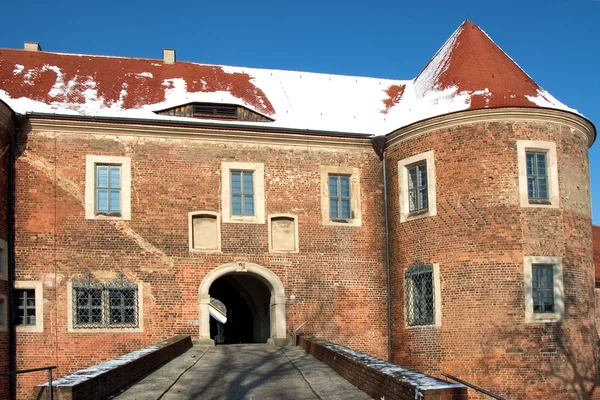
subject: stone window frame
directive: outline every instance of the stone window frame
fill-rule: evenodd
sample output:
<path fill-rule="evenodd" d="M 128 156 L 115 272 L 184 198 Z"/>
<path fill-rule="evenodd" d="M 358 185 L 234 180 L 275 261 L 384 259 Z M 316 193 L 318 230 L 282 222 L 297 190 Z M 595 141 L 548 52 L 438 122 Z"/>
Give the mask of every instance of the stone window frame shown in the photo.
<path fill-rule="evenodd" d="M 43 285 L 41 281 L 14 281 L 14 289 L 31 290 L 35 290 L 35 299 L 36 321 L 36 325 L 26 325 L 16 324 L 16 332 L 44 332 L 43 318 L 44 320 L 43 309 Z M 15 305 L 15 309 L 16 307 L 19 305 Z"/>
<path fill-rule="evenodd" d="M 400 215 L 400 222 L 402 223 L 413 220 L 437 215 L 436 175 L 434 151 L 430 150 L 398 161 L 398 175 Z M 408 192 L 408 169 L 412 166 L 425 163 L 427 171 L 427 179 L 428 207 L 426 211 L 420 211 L 417 213 L 411 213 L 410 210 Z"/>
<path fill-rule="evenodd" d="M 427 325 L 410 325 L 408 319 L 408 302 L 406 297 L 408 292 L 407 285 L 406 272 L 412 265 L 405 270 L 403 275 L 404 277 L 403 283 L 404 297 L 404 325 L 406 329 L 415 329 L 437 327 L 441 327 L 442 325 L 441 289 L 440 272 L 439 263 L 430 263 L 428 264 L 424 264 L 432 267 L 433 277 L 434 301 L 434 323 Z"/>
<path fill-rule="evenodd" d="M 67 281 L 67 303 L 68 333 L 121 333 L 144 332 L 144 323 L 143 325 L 144 317 L 143 294 L 143 283 L 139 281 L 132 282 L 137 285 L 138 319 L 138 326 L 134 328 L 132 327 L 121 327 L 117 325 L 112 327 L 100 328 L 75 328 L 73 324 L 73 281 Z"/>
<path fill-rule="evenodd" d="M 360 185 L 360 169 L 356 167 L 338 166 L 324 166 L 320 166 L 321 190 L 321 200 L 322 222 L 323 226 L 351 226 L 358 227 L 362 226 L 361 200 Z M 350 178 L 351 206 L 351 210 L 353 214 L 353 218 L 347 219 L 331 219 L 330 215 L 329 192 L 329 175 L 348 175 Z"/>
<path fill-rule="evenodd" d="M 221 162 L 221 169 L 222 217 L 222 223 L 246 223 L 265 224 L 265 195 L 264 172 L 264 163 L 234 162 Z M 253 171 L 254 208 L 255 215 L 251 216 L 244 216 L 232 215 L 231 196 L 231 179 L 230 181 L 231 171 Z"/>
<path fill-rule="evenodd" d="M 220 214 L 216 212 L 206 211 L 194 211 L 188 213 L 188 225 L 189 247 L 189 252 L 208 253 L 217 253 L 221 252 L 221 219 Z M 194 217 L 200 215 L 208 215 L 216 217 L 217 231 L 217 249 L 198 249 L 194 248 L 193 229 L 193 221 Z"/>
<path fill-rule="evenodd" d="M 518 169 L 519 199 L 521 207 L 546 208 L 559 208 L 559 185 L 556 146 L 555 142 L 525 140 L 517 140 L 517 157 Z M 548 194 L 548 203 L 536 201 L 530 201 L 528 194 L 527 185 L 526 153 L 529 151 L 546 153 L 547 164 Z"/>
<path fill-rule="evenodd" d="M 85 194 L 85 219 L 106 220 L 131 220 L 131 158 L 124 156 L 110 156 L 86 155 L 86 171 Z M 96 165 L 121 165 L 121 216 L 111 215 L 96 215 L 95 207 L 96 201 L 95 197 Z"/>
<path fill-rule="evenodd" d="M 3 315 L 4 319 L 4 323 L 1 323 L 0 324 L 0 332 L 4 332 L 8 331 L 8 300 L 6 295 L 2 294 L 0 294 L 0 315 Z M 36 318 L 37 320 L 37 315 Z M 0 321 L 1 322 L 1 318 Z"/>
<path fill-rule="evenodd" d="M 563 264 L 562 257 L 538 256 L 525 256 L 523 261 L 524 269 L 524 283 L 525 305 L 525 319 L 526 323 L 547 323 L 560 322 L 564 320 L 564 292 L 563 269 Z M 532 268 L 534 264 L 553 265 L 553 271 L 554 303 L 555 311 L 552 313 L 534 313 L 533 308 Z"/>
<path fill-rule="evenodd" d="M 8 281 L 8 272 L 9 264 L 8 260 L 9 258 L 7 241 L 0 239 L 0 280 Z"/>
<path fill-rule="evenodd" d="M 280 213 L 278 214 L 272 214 L 268 215 L 268 242 L 269 252 L 274 253 L 299 253 L 298 220 L 297 215 L 291 214 Z M 279 218 L 281 217 L 293 219 L 294 223 L 295 235 L 295 250 L 274 250 L 272 244 L 272 231 L 271 224 L 273 218 Z"/>

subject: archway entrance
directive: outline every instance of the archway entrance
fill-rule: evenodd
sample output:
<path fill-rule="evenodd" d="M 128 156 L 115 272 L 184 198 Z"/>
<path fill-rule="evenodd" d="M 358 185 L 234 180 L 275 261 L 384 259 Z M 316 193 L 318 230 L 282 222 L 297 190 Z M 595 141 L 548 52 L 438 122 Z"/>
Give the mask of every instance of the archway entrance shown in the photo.
<path fill-rule="evenodd" d="M 221 339 L 230 343 L 266 342 L 275 345 L 287 345 L 285 314 L 285 303 L 286 299 L 284 289 L 280 280 L 272 271 L 259 265 L 242 261 L 237 261 L 216 268 L 207 274 L 199 288 L 200 343 L 214 344 L 209 314 L 209 305 L 211 296 L 218 299 L 225 304 L 228 310 L 228 325 L 222 332 Z M 218 333 L 214 322 L 213 333 Z"/>
<path fill-rule="evenodd" d="M 209 290 L 210 297 L 217 299 L 225 305 L 227 321 L 223 324 L 215 319 L 210 317 L 210 336 L 218 344 L 243 343 L 264 343 L 270 338 L 270 292 L 265 284 L 258 279 L 250 275 L 234 274 L 228 274 L 214 281 Z"/>

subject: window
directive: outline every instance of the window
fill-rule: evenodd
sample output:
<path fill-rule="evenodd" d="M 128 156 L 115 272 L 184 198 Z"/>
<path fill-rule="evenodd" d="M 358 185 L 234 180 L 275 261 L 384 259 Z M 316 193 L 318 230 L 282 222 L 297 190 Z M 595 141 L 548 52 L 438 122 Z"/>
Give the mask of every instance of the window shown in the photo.
<path fill-rule="evenodd" d="M 192 251 L 215 252 L 221 251 L 220 224 L 220 217 L 218 213 L 202 211 L 188 213 L 189 233 L 189 250 Z"/>
<path fill-rule="evenodd" d="M 231 214 L 237 216 L 254 216 L 254 185 L 253 181 L 254 171 L 230 171 L 231 181 Z"/>
<path fill-rule="evenodd" d="M 408 168 L 408 187 L 409 207 L 409 211 L 411 214 L 425 212 L 428 208 L 427 170 L 426 162 L 422 164 L 416 165 Z"/>
<path fill-rule="evenodd" d="M 437 215 L 436 194 L 436 180 L 434 159 L 434 155 L 433 151 L 428 151 L 399 161 L 398 166 L 400 217 L 400 221 L 404 222 L 419 218 Z"/>
<path fill-rule="evenodd" d="M 548 202 L 548 185 L 546 161 L 546 153 L 542 152 L 531 152 L 529 150 L 526 154 L 526 161 L 528 197 L 530 202 Z"/>
<path fill-rule="evenodd" d="M 223 162 L 221 165 L 222 189 L 222 215 L 224 223 L 265 223 L 264 178 L 264 165 L 260 163 Z"/>
<path fill-rule="evenodd" d="M 43 332 L 43 302 L 42 283 L 38 281 L 14 281 L 15 288 L 16 314 L 17 324 L 16 328 L 17 332 Z"/>
<path fill-rule="evenodd" d="M 8 327 L 7 320 L 7 297 L 4 295 L 0 294 L 0 331 L 7 331 Z"/>
<path fill-rule="evenodd" d="M 556 154 L 556 146 L 554 142 L 531 141 L 518 140 L 517 143 L 517 155 L 519 179 L 520 203 L 521 207 L 544 207 L 555 208 L 559 206 L 558 183 L 558 174 Z"/>
<path fill-rule="evenodd" d="M 35 325 L 36 321 L 35 294 L 35 289 L 22 289 L 16 290 L 17 304 L 17 324 L 22 325 Z"/>
<path fill-rule="evenodd" d="M 96 156 L 88 155 L 86 158 L 86 192 L 85 197 L 86 205 L 86 219 L 114 219 L 131 220 L 131 207 L 130 203 L 131 195 L 131 162 L 129 157 Z"/>
<path fill-rule="evenodd" d="M 74 329 L 83 328 L 95 329 L 100 328 L 138 328 L 138 284 L 120 281 L 115 283 L 101 284 L 94 282 L 72 283 L 73 327 Z"/>
<path fill-rule="evenodd" d="M 362 225 L 360 201 L 360 172 L 359 168 L 336 166 L 320 166 L 321 183 L 322 187 L 321 192 L 321 197 L 322 219 L 323 225 L 358 226 Z"/>
<path fill-rule="evenodd" d="M 269 223 L 268 227 L 269 233 L 269 252 L 290 253 L 296 253 L 299 251 L 298 238 L 298 231 L 297 216 L 288 214 L 268 215 Z"/>
<path fill-rule="evenodd" d="M 406 322 L 407 326 L 441 325 L 441 303 L 439 297 L 439 268 L 435 265 L 425 265 L 418 261 L 414 265 L 407 269 L 405 275 L 405 280 Z"/>
<path fill-rule="evenodd" d="M 330 203 L 329 212 L 331 220 L 340 219 L 352 219 L 351 201 L 350 180 L 350 176 L 342 175 L 329 175 L 329 197 Z"/>
<path fill-rule="evenodd" d="M 532 264 L 532 286 L 533 308 L 533 313 L 554 313 L 554 293 L 553 270 L 553 265 L 537 264 Z"/>
<path fill-rule="evenodd" d="M 8 280 L 8 255 L 9 257 L 8 251 L 7 242 L 4 240 L 0 239 L 0 279 L 3 280 Z"/>
<path fill-rule="evenodd" d="M 525 312 L 526 322 L 532 323 L 537 322 L 557 322 L 563 320 L 564 316 L 564 296 L 562 272 L 562 257 L 554 257 L 529 256 L 524 258 L 525 300 Z"/>

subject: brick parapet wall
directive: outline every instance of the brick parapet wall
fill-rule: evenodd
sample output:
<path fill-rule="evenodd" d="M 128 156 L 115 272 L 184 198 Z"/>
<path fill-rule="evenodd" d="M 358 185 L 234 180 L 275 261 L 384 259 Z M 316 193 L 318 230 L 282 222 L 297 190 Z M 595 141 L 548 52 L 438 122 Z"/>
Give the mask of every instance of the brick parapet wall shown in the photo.
<path fill-rule="evenodd" d="M 587 137 L 568 126 L 550 122 L 529 120 L 516 122 L 471 123 L 412 136 L 387 148 L 391 267 L 393 362 L 433 375 L 446 372 L 509 399 L 575 399 L 588 397 L 595 381 L 594 274 L 592 256 L 588 146 Z M 517 140 L 536 140 L 556 143 L 560 199 L 558 208 L 525 208 L 520 206 L 517 161 Z M 565 320 L 560 323 L 525 323 L 524 256 L 562 257 L 565 295 Z M 430 150 L 434 152 L 437 187 L 437 215 L 401 223 L 398 216 L 398 161 Z M 416 261 L 439 264 L 441 287 L 441 326 L 406 327 L 404 316 L 404 271 Z"/>
<path fill-rule="evenodd" d="M 297 344 L 314 357 L 326 364 L 351 383 L 375 399 L 398 400 L 412 400 L 416 398 L 426 400 L 468 400 L 467 388 L 461 385 L 453 384 L 379 360 L 361 353 L 355 352 L 327 342 L 318 340 L 310 336 L 299 336 Z"/>
<path fill-rule="evenodd" d="M 58 379 L 53 384 L 54 398 L 58 400 L 104 400 L 110 395 L 127 386 L 174 358 L 182 354 L 192 347 L 191 337 L 187 335 L 179 335 L 140 351 L 141 355 L 136 355 L 137 352 L 125 355 L 107 363 L 95 366 Z M 48 383 L 35 387 L 34 394 L 34 399 L 45 399 L 48 391 Z"/>

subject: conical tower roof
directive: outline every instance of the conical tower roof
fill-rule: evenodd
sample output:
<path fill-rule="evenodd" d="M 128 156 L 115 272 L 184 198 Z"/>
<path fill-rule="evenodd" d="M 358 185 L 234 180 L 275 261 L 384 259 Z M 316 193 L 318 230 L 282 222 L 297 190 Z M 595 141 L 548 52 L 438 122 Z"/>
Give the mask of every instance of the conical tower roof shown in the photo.
<path fill-rule="evenodd" d="M 491 39 L 487 34 L 468 18 L 453 34 L 416 78 L 413 83 L 415 98 L 423 98 L 437 92 L 459 96 L 467 96 L 468 109 L 496 108 L 501 107 L 545 107 L 571 110 L 545 91 L 498 46 Z"/>

